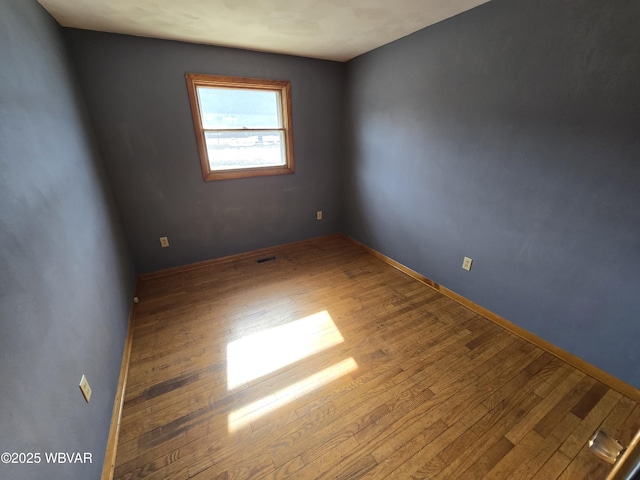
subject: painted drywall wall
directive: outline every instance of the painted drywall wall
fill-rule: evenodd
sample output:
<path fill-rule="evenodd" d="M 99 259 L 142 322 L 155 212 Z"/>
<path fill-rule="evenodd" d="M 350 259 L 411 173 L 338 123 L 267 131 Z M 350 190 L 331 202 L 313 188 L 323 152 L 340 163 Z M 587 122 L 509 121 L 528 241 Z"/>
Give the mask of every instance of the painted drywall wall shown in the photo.
<path fill-rule="evenodd" d="M 106 183 L 106 177 L 92 141 L 85 110 L 65 53 L 61 29 L 35 1 L 0 0 L 0 207 L 0 452 L 39 453 L 40 457 L 14 457 L 18 462 L 31 459 L 32 464 L 6 463 L 4 455 L 0 467 L 0 479 L 94 479 L 100 477 L 126 334 L 129 307 L 136 275 Z M 91 454 L 91 464 L 47 464 L 45 452 L 78 452 Z M 86 404 L 77 385 L 85 373 L 94 391 L 90 404 Z"/>
<path fill-rule="evenodd" d="M 555 0 L 496 0 L 364 55 L 348 63 L 347 156 L 350 170 L 346 180 L 346 233 L 526 329 L 640 388 L 640 293 L 640 28 L 640 3 L 627 0 L 559 2 Z M 460 269 L 465 255 L 474 259 L 471 272 Z"/>
<path fill-rule="evenodd" d="M 338 232 L 339 228 L 339 181 L 342 148 L 340 124 L 343 100 L 344 64 L 339 63 L 184 43 L 68 29 L 66 35 L 85 95 L 109 176 L 111 180 L 137 268 L 142 273 Z M 185 80 L 186 72 L 291 80 L 295 167 L 295 174 L 206 182 L 202 178 Z M 162 249 L 159 242 L 159 236 L 167 236 L 171 247 Z M 324 220 L 316 221 L 316 210 L 324 211 Z"/>

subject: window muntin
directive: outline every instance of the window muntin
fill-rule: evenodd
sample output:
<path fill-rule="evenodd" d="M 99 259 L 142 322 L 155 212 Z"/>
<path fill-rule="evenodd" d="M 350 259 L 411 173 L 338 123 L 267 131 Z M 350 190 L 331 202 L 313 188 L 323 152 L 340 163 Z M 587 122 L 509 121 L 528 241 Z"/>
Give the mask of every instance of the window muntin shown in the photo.
<path fill-rule="evenodd" d="M 290 82 L 280 81 L 193 74 L 187 74 L 187 84 L 204 180 L 215 180 L 253 176 L 294 173 L 291 119 Z"/>

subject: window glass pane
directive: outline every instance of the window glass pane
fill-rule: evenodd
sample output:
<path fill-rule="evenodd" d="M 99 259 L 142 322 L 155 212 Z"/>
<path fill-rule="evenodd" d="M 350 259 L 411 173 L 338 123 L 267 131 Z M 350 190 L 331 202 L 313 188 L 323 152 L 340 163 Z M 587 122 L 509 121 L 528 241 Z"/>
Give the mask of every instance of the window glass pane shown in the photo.
<path fill-rule="evenodd" d="M 279 105 L 279 93 L 274 91 L 206 87 L 198 86 L 197 90 L 204 129 L 281 128 L 281 117 Z"/>
<path fill-rule="evenodd" d="M 211 170 L 220 170 L 285 165 L 284 144 L 284 133 L 278 130 L 270 131 L 261 130 L 260 131 L 226 132 L 205 132 L 206 143 L 209 163 Z"/>

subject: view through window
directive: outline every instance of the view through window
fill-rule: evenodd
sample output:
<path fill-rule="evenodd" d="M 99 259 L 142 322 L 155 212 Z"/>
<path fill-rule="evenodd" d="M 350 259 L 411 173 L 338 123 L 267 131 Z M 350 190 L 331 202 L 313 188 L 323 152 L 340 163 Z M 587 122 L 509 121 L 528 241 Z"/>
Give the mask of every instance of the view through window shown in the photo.
<path fill-rule="evenodd" d="M 294 172 L 291 119 L 290 82 L 286 81 L 269 80 L 194 74 L 187 74 L 187 84 L 204 180 L 217 180 L 252 176 L 286 174 Z"/>

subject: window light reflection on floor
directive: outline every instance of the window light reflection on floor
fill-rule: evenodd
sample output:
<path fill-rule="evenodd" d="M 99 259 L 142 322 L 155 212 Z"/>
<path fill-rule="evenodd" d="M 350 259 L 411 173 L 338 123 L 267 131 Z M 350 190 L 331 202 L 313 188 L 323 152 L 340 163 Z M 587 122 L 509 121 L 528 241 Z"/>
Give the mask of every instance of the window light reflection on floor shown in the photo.
<path fill-rule="evenodd" d="M 293 363 L 343 342 L 343 338 L 328 312 L 325 310 L 296 321 L 264 330 L 227 344 L 227 389 L 231 390 L 250 381 L 261 377 Z"/>
<path fill-rule="evenodd" d="M 260 417 L 279 408 L 292 401 L 345 375 L 357 369 L 358 365 L 352 357 L 346 359 L 289 386 L 248 405 L 232 412 L 228 417 L 228 429 L 229 433 L 235 432 Z"/>

